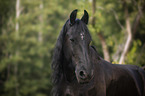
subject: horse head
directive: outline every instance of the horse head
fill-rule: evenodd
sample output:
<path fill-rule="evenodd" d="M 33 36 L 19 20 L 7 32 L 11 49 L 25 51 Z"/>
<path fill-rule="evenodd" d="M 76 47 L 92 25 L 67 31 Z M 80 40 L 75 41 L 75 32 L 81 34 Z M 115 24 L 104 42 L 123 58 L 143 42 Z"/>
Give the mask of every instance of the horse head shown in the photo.
<path fill-rule="evenodd" d="M 69 20 L 67 20 L 63 27 L 63 28 L 61 31 L 57 41 L 56 46 L 53 57 L 52 66 L 55 71 L 53 73 L 55 77 L 54 78 L 54 82 L 60 82 L 58 81 L 62 76 L 62 72 L 63 74 L 63 76 L 66 77 L 67 81 L 71 82 L 74 78 L 77 78 L 77 81 L 80 83 L 87 83 L 93 76 L 94 69 L 91 58 L 90 46 L 89 45 L 91 41 L 92 41 L 91 36 L 87 27 L 89 16 L 86 10 L 84 10 L 84 14 L 82 18 L 80 19 L 76 19 L 77 14 L 77 10 L 74 10 L 70 15 L 70 16 Z"/>
<path fill-rule="evenodd" d="M 93 65 L 91 61 L 90 52 L 90 47 L 89 45 L 92 39 L 91 40 L 91 36 L 87 27 L 89 16 L 86 10 L 84 10 L 84 14 L 81 20 L 80 19 L 76 19 L 77 11 L 78 10 L 74 10 L 71 14 L 69 19 L 66 24 L 66 33 L 64 37 L 65 38 L 64 43 L 63 49 L 64 55 L 66 59 L 67 60 L 72 63 L 77 79 L 79 83 L 85 83 L 89 81 L 92 78 L 93 74 Z"/>

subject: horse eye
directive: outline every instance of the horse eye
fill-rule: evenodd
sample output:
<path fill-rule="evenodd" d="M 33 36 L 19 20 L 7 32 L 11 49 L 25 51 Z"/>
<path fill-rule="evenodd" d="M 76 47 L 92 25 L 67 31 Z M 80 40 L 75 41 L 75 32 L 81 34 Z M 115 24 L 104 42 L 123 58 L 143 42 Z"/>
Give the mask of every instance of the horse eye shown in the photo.
<path fill-rule="evenodd" d="M 70 39 L 71 42 L 74 42 L 74 39 Z"/>

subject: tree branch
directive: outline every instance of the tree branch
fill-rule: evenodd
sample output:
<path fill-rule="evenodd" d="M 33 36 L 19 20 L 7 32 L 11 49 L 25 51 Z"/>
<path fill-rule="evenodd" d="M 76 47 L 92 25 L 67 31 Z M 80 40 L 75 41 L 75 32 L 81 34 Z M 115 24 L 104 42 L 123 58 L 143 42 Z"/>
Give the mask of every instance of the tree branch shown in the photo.
<path fill-rule="evenodd" d="M 120 22 L 116 13 L 113 9 L 110 10 L 113 12 L 115 19 L 117 23 L 120 27 L 123 31 L 125 29 L 121 23 Z"/>
<path fill-rule="evenodd" d="M 130 23 L 128 11 L 128 8 L 126 3 L 124 0 L 125 14 L 126 27 L 126 31 L 128 36 L 125 44 L 124 49 L 121 55 L 119 62 L 120 64 L 124 63 L 125 59 L 125 56 L 128 52 L 129 48 L 131 44 L 132 39 L 132 35 Z"/>

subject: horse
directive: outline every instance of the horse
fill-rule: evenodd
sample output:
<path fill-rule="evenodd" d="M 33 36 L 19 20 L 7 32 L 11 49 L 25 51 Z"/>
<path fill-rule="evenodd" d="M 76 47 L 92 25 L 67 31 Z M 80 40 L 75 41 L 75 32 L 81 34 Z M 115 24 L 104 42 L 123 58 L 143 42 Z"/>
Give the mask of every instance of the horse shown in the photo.
<path fill-rule="evenodd" d="M 127 65 L 113 64 L 104 60 L 98 53 L 95 47 L 90 45 L 90 43 L 92 40 L 90 33 L 87 26 L 89 18 L 89 13 L 85 10 L 84 9 L 84 14 L 82 18 L 78 19 L 76 18 L 77 14 L 77 10 L 73 10 L 71 14 L 70 13 L 70 18 L 67 20 L 62 29 L 57 40 L 56 45 L 54 51 L 52 62 L 52 68 L 53 72 L 52 76 L 53 86 L 54 86 L 52 92 L 53 96 L 145 96 L 145 71 L 141 68 L 137 66 L 133 65 Z"/>

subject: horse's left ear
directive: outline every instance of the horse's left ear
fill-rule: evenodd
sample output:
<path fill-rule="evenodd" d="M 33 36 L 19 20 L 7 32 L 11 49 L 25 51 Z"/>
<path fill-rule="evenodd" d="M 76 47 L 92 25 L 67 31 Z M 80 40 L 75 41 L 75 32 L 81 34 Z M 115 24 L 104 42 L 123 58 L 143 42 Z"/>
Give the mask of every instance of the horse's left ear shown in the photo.
<path fill-rule="evenodd" d="M 82 18 L 80 19 L 86 24 L 88 24 L 89 16 L 87 11 L 85 10 L 84 9 L 84 14 Z"/>

